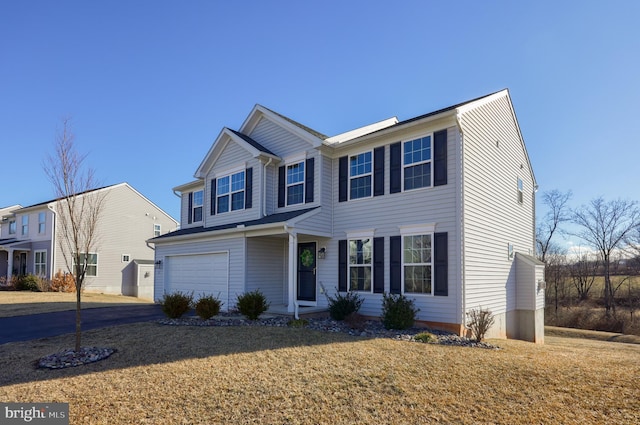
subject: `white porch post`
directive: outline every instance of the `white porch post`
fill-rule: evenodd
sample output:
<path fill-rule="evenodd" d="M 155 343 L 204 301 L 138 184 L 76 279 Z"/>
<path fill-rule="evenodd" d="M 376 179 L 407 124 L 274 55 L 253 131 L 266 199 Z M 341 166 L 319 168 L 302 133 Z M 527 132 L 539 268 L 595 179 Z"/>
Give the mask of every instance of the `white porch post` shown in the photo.
<path fill-rule="evenodd" d="M 8 261 L 7 276 L 6 276 L 8 281 L 11 278 L 12 274 L 13 266 L 13 262 L 14 250 L 10 248 L 8 250 Z"/>
<path fill-rule="evenodd" d="M 295 232 L 289 231 L 288 268 L 288 303 L 287 310 L 290 314 L 295 312 L 296 291 L 297 263 L 297 235 Z"/>

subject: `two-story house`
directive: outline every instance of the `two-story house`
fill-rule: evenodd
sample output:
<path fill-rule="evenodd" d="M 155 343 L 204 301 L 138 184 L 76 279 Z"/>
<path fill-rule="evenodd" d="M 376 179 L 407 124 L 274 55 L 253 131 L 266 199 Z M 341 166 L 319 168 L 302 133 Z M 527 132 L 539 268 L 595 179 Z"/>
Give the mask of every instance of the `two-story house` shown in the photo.
<path fill-rule="evenodd" d="M 274 309 L 296 314 L 327 307 L 325 293 L 357 291 L 365 300 L 360 313 L 369 316 L 381 316 L 382 293 L 401 293 L 416 301 L 419 322 L 463 334 L 470 309 L 489 308 L 497 319 L 488 336 L 543 341 L 544 266 L 533 258 L 536 182 L 508 91 L 504 90 L 403 121 L 393 117 L 331 138 L 257 104 L 237 131 L 224 127 L 195 172 L 195 180 L 173 189 L 181 198 L 181 230 L 152 239 L 156 247 L 155 299 L 168 292 L 183 291 L 219 296 L 227 308 L 233 308 L 237 295 L 257 289 L 263 291 Z"/>
<path fill-rule="evenodd" d="M 85 291 L 136 296 L 153 300 L 154 252 L 145 240 L 177 229 L 179 223 L 125 182 L 84 193 L 80 197 L 100 191 L 104 199 L 96 236 L 96 252 L 90 252 Z M 60 202 L 56 199 L 24 207 L 17 206 L 2 209 L 0 233 L 0 276 L 9 278 L 13 275 L 33 274 L 49 279 L 59 271 L 63 273 L 68 271 L 58 233 L 62 231 L 57 224 Z"/>

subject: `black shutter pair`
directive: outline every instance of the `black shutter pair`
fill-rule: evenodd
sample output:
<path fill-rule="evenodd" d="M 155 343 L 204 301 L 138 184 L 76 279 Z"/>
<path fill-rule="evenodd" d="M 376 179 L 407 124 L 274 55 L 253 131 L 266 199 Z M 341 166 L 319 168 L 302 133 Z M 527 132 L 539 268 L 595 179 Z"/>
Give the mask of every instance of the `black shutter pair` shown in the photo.
<path fill-rule="evenodd" d="M 188 195 L 188 224 L 191 224 L 193 221 L 193 192 L 190 192 Z"/>
<path fill-rule="evenodd" d="M 381 146 L 374 149 L 373 172 L 373 195 L 376 196 L 384 195 L 384 182 L 385 176 L 384 167 L 385 147 Z M 339 202 L 343 202 L 348 200 L 349 181 L 348 156 L 339 157 Z"/>
<path fill-rule="evenodd" d="M 434 181 L 434 186 L 447 185 L 447 129 L 445 129 L 434 133 L 433 142 L 433 159 Z M 390 145 L 390 193 L 399 193 L 402 189 L 402 152 L 401 141 Z"/>
<path fill-rule="evenodd" d="M 249 168 L 245 170 L 245 209 L 252 208 L 252 200 L 253 196 L 252 192 L 253 184 L 253 168 Z M 210 215 L 216 215 L 216 198 L 217 194 L 216 179 L 211 179 L 210 200 Z"/>
<path fill-rule="evenodd" d="M 314 186 L 315 164 L 314 158 L 307 158 L 305 164 L 305 203 L 310 203 L 314 201 Z M 278 207 L 281 208 L 286 206 L 286 166 L 280 166 L 278 170 Z"/>
<path fill-rule="evenodd" d="M 439 296 L 448 296 L 448 232 L 434 233 L 433 249 L 434 261 L 434 295 Z M 390 237 L 390 293 L 401 293 L 402 250 L 401 236 Z"/>
<path fill-rule="evenodd" d="M 384 293 L 384 237 L 378 237 L 373 239 L 373 289 L 374 293 Z M 348 278 L 347 274 L 348 264 L 348 249 L 347 240 L 339 240 L 339 247 L 338 251 L 339 261 L 338 271 L 339 275 L 338 280 L 338 290 L 341 292 L 347 292 L 347 282 Z"/>

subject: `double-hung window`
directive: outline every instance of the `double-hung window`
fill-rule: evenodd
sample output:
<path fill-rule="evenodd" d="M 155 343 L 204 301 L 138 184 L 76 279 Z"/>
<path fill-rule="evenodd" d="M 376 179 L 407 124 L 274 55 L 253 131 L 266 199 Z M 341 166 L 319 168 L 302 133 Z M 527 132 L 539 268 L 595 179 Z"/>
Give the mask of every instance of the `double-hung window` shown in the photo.
<path fill-rule="evenodd" d="M 44 234 L 46 229 L 46 215 L 43 211 L 38 214 L 38 233 L 40 234 Z"/>
<path fill-rule="evenodd" d="M 350 199 L 357 199 L 371 196 L 372 186 L 372 151 L 367 152 L 352 156 L 349 159 L 350 196 Z"/>
<path fill-rule="evenodd" d="M 523 180 L 519 178 L 517 180 L 517 195 L 518 203 L 522 204 L 523 202 L 523 193 L 524 189 L 523 184 Z"/>
<path fill-rule="evenodd" d="M 80 253 L 79 257 L 82 261 L 86 263 L 86 270 L 85 275 L 91 277 L 97 276 L 98 258 L 98 253 Z M 74 255 L 73 262 L 74 270 L 75 272 L 76 258 Z"/>
<path fill-rule="evenodd" d="M 404 151 L 403 156 L 404 180 L 404 190 L 410 190 L 418 188 L 431 186 L 432 148 L 432 136 L 428 135 L 420 138 L 405 142 L 403 144 Z"/>
<path fill-rule="evenodd" d="M 35 275 L 40 276 L 46 276 L 47 251 L 35 251 L 34 254 L 35 259 L 34 262 L 34 269 Z"/>
<path fill-rule="evenodd" d="M 21 221 L 22 221 L 21 234 L 24 235 L 28 235 L 29 231 L 28 227 L 29 225 L 29 219 L 28 215 L 23 215 Z"/>
<path fill-rule="evenodd" d="M 217 213 L 223 213 L 232 211 L 245 209 L 245 171 L 241 171 L 233 174 L 222 177 L 217 179 L 216 197 Z"/>
<path fill-rule="evenodd" d="M 10 220 L 9 223 L 9 234 L 16 234 L 17 228 L 16 221 L 14 220 Z"/>
<path fill-rule="evenodd" d="M 161 235 L 161 224 L 155 224 L 154 223 L 153 228 L 154 237 L 157 237 Z"/>
<path fill-rule="evenodd" d="M 428 294 L 432 294 L 432 234 L 419 234 L 417 235 L 407 235 L 403 236 L 403 280 L 405 293 Z"/>
<path fill-rule="evenodd" d="M 287 200 L 286 204 L 289 205 L 299 204 L 304 202 L 304 198 L 305 190 L 304 192 L 305 172 L 305 162 L 304 161 L 289 165 L 286 167 L 286 188 Z"/>
<path fill-rule="evenodd" d="M 192 212 L 193 222 L 199 222 L 203 220 L 203 191 L 202 190 L 193 192 L 192 208 Z"/>
<path fill-rule="evenodd" d="M 372 267 L 373 249 L 372 238 L 366 238 L 364 239 L 350 239 L 348 242 L 348 261 L 349 291 L 372 291 Z"/>

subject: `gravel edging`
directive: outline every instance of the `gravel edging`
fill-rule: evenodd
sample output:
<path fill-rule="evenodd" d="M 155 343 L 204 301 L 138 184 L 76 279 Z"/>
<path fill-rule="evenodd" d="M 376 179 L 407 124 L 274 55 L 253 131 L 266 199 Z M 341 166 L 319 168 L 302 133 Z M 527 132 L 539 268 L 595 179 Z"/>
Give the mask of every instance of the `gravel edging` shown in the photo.
<path fill-rule="evenodd" d="M 484 342 L 479 342 L 447 332 L 431 329 L 414 327 L 404 330 L 388 330 L 383 326 L 381 321 L 371 320 L 366 320 L 359 329 L 353 329 L 346 322 L 323 317 L 317 318 L 301 319 L 299 327 L 328 332 L 343 333 L 353 336 L 376 338 L 388 338 L 406 341 L 423 343 L 416 339 L 416 335 L 427 332 L 433 335 L 435 339 L 427 343 L 444 345 L 474 347 L 489 349 L 500 349 L 500 347 Z M 266 317 L 252 321 L 233 313 L 221 313 L 213 318 L 205 320 L 195 316 L 175 319 L 162 319 L 157 322 L 162 325 L 177 326 L 216 326 L 220 327 L 235 326 L 257 326 L 290 327 L 291 318 L 283 316 Z"/>
<path fill-rule="evenodd" d="M 95 347 L 82 347 L 78 353 L 73 349 L 68 349 L 40 358 L 36 365 L 40 368 L 55 369 L 59 369 L 78 366 L 99 361 L 107 358 L 117 350 L 111 348 Z"/>

